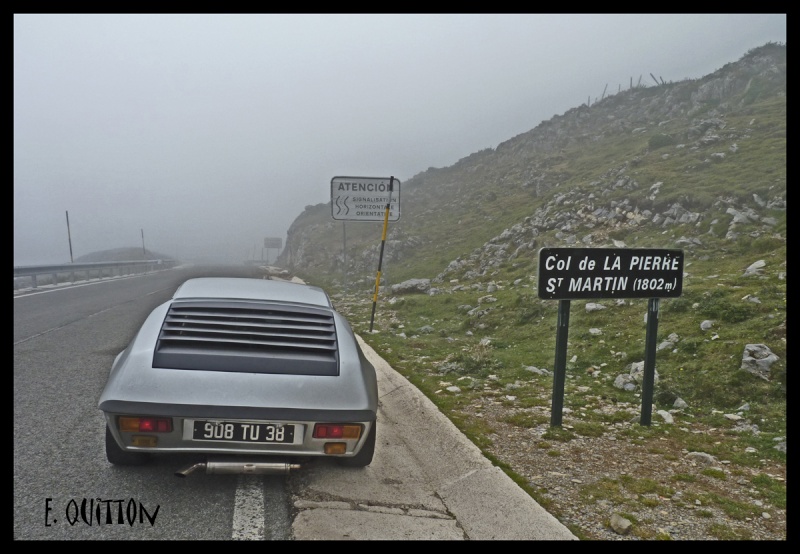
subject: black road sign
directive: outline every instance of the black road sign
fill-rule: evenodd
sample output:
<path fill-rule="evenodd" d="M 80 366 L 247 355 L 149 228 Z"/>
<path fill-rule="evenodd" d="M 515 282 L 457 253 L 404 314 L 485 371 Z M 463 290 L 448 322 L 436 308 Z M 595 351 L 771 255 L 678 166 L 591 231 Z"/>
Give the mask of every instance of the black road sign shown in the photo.
<path fill-rule="evenodd" d="M 602 248 L 542 248 L 539 255 L 538 278 L 538 296 L 543 299 L 637 298 L 680 297 L 682 289 L 684 255 L 682 250 Z"/>

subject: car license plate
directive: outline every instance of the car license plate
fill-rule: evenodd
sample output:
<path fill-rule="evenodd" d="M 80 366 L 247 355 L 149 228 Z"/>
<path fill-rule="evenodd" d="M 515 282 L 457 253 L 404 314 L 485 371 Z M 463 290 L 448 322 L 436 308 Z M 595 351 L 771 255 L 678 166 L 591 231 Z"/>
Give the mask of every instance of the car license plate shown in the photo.
<path fill-rule="evenodd" d="M 193 423 L 193 440 L 206 441 L 217 441 L 259 443 L 294 443 L 295 426 L 291 424 L 212 421 L 196 420 Z"/>

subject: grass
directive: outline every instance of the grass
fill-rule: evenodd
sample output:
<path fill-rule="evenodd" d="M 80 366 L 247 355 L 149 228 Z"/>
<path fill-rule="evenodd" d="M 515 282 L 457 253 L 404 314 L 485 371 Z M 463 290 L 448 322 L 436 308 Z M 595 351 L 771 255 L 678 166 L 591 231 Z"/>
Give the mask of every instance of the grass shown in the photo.
<path fill-rule="evenodd" d="M 708 531 L 710 535 L 719 540 L 728 541 L 737 541 L 752 540 L 752 533 L 746 529 L 740 528 L 736 528 L 721 524 L 714 523 L 709 526 Z"/>

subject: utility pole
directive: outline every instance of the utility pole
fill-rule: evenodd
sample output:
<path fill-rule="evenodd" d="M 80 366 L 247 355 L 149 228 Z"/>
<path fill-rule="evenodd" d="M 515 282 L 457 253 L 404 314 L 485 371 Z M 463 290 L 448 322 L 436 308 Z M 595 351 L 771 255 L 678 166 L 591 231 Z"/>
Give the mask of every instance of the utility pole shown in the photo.
<path fill-rule="evenodd" d="M 143 227 L 141 230 L 142 245 L 143 251 L 143 259 L 147 259 L 143 231 Z"/>
<path fill-rule="evenodd" d="M 66 211 L 66 220 L 68 232 L 68 237 L 70 256 L 70 263 L 73 263 L 73 254 L 71 240 L 68 211 Z"/>

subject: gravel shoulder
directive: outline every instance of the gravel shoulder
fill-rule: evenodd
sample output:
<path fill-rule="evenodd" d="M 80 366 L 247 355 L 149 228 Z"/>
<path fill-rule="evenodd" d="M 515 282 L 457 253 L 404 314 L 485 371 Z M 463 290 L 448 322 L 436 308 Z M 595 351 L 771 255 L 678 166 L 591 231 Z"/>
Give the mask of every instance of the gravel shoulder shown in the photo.
<path fill-rule="evenodd" d="M 752 479 L 762 473 L 785 483 L 786 467 L 764 459 L 759 468 L 737 467 L 724 460 L 710 460 L 692 455 L 666 436 L 643 441 L 625 437 L 622 431 L 639 423 L 616 424 L 616 429 L 599 437 L 579 437 L 563 442 L 543 439 L 549 424 L 533 428 L 522 428 L 503 422 L 513 409 L 501 402 L 489 401 L 477 407 L 476 415 L 483 418 L 495 432 L 490 437 L 489 453 L 527 481 L 536 491 L 547 509 L 583 540 L 787 540 L 786 511 L 767 504 L 752 485 Z M 740 509 L 733 515 L 728 514 L 718 499 L 736 506 L 752 507 L 753 514 L 743 515 Z M 612 528 L 611 521 L 616 513 L 632 523 L 626 530 Z M 714 434 L 722 431 L 694 426 L 690 432 Z M 564 418 L 563 427 L 570 428 L 569 418 Z M 643 483 L 656 490 L 650 493 Z M 540 409 L 542 415 L 549 414 L 549 410 Z M 716 470 L 704 473 L 709 468 Z"/>

